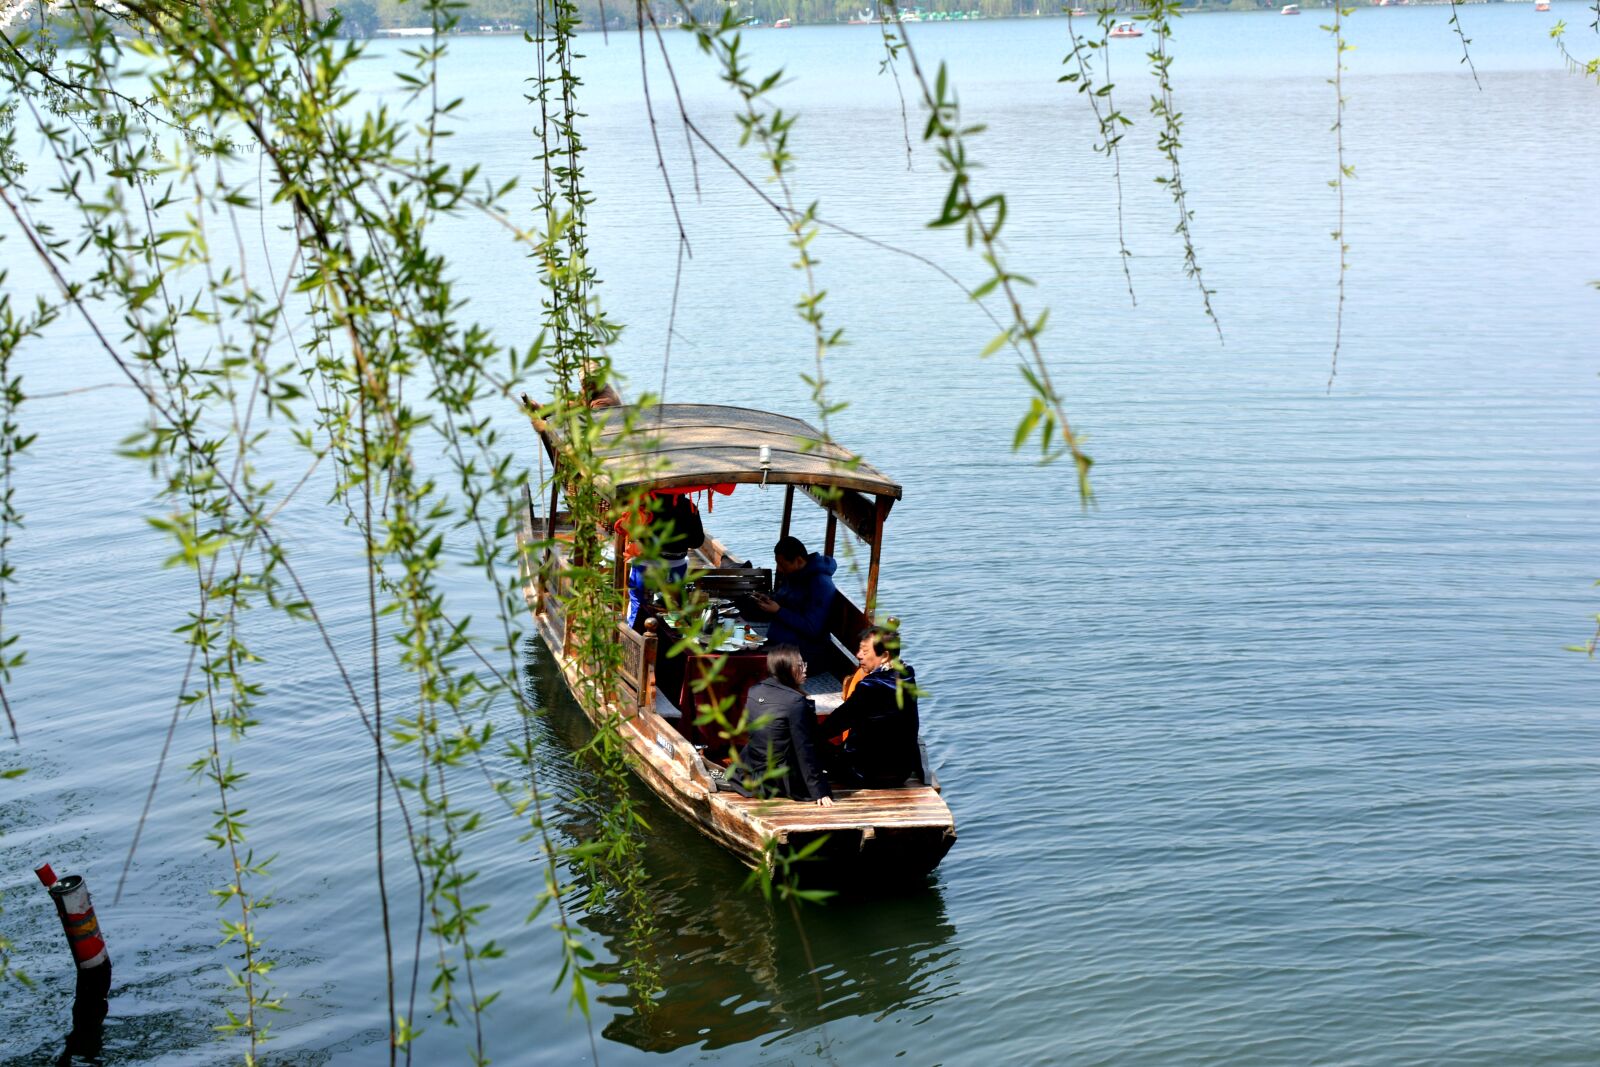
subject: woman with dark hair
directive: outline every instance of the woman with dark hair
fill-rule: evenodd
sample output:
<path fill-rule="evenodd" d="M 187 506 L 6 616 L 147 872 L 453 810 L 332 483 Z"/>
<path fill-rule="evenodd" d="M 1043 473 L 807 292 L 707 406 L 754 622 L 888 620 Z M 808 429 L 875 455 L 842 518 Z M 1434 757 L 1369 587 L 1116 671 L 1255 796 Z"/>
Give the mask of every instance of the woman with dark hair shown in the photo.
<path fill-rule="evenodd" d="M 791 645 L 778 645 L 767 653 L 769 677 L 750 689 L 746 715 L 751 725 L 746 746 L 738 753 L 735 765 L 745 786 L 762 796 L 784 796 L 825 806 L 833 806 L 831 790 L 813 741 L 817 730 L 814 702 L 803 693 L 806 665 L 798 649 Z"/>

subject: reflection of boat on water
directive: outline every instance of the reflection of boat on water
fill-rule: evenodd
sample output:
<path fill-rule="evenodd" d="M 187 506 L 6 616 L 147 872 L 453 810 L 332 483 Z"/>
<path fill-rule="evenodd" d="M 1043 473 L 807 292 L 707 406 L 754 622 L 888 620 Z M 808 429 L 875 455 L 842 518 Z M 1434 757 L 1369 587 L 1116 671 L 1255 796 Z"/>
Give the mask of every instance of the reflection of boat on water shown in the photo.
<path fill-rule="evenodd" d="M 665 1052 L 695 1044 L 710 1049 L 761 1039 L 774 1039 L 843 1018 L 925 1010 L 956 993 L 954 934 L 938 889 L 899 897 L 804 908 L 801 929 L 786 908 L 772 908 L 759 894 L 732 886 L 717 893 L 685 880 L 672 889 L 653 878 L 651 893 L 660 934 L 651 941 L 649 963 L 656 968 L 662 991 L 647 1001 L 602 991 L 597 999 L 619 1011 L 603 1028 L 603 1037 L 648 1051 Z M 603 933 L 614 952 L 621 947 L 625 923 L 601 931 L 608 917 L 592 912 L 583 923 Z M 814 975 L 806 960 L 807 942 L 816 965 Z"/>
<path fill-rule="evenodd" d="M 603 1009 L 595 1013 L 605 1038 L 645 1051 L 666 1052 L 693 1046 L 714 1049 L 808 1029 L 837 1019 L 924 1010 L 957 993 L 955 932 L 938 885 L 904 895 L 852 899 L 802 908 L 804 942 L 787 908 L 769 904 L 758 892 L 741 888 L 747 873 L 721 849 L 657 808 L 645 810 L 652 831 L 643 838 L 643 858 L 654 929 L 642 960 L 629 961 L 629 915 L 614 893 L 583 912 L 578 923 L 599 935 L 621 971 L 596 992 Z M 583 712 L 567 690 L 560 665 L 537 638 L 529 642 L 524 660 L 530 695 L 551 735 L 538 742 L 554 757 L 541 760 L 541 780 L 562 792 L 581 792 L 581 769 L 574 770 L 570 755 L 586 742 L 589 727 Z M 561 805 L 566 817 L 557 828 L 573 839 L 589 837 L 582 824 L 601 821 L 602 811 L 585 809 L 581 800 L 578 808 Z M 632 995 L 630 962 L 649 972 L 660 989 L 649 996 Z M 580 864 L 571 870 L 584 890 L 587 873 Z M 805 957 L 808 944 L 816 967 L 815 976 Z"/>
<path fill-rule="evenodd" d="M 773 846 L 816 849 L 806 877 L 848 884 L 865 880 L 917 880 L 935 868 L 956 839 L 953 818 L 926 764 L 914 775 L 885 788 L 835 789 L 831 807 L 784 799 L 765 800 L 724 789 L 706 746 L 727 748 L 726 737 L 700 728 L 697 716 L 712 700 L 726 700 L 737 717 L 751 685 L 767 676 L 765 653 L 736 645 L 700 656 L 676 639 L 668 612 L 665 629 L 649 618 L 642 633 L 619 617 L 609 637 L 621 671 L 616 691 L 583 710 L 596 722 L 612 714 L 635 775 L 683 819 L 754 867 L 771 863 Z M 860 538 L 870 550 L 864 604 L 875 604 L 886 519 L 903 493 L 899 485 L 838 445 L 817 446 L 819 431 L 800 420 L 756 410 L 701 404 L 670 404 L 646 411 L 614 406 L 593 413 L 600 473 L 619 501 L 636 492 L 688 492 L 741 485 L 782 486 L 786 496 L 780 538 L 788 536 L 797 489 L 827 511 L 823 556 L 832 556 L 839 525 Z M 566 623 L 573 593 L 573 528 L 571 515 L 558 511 L 563 485 L 554 478 L 545 519 L 535 517 L 530 499 L 519 521 L 518 542 L 526 597 L 539 631 L 577 694 L 590 663 Z M 822 645 L 814 653 L 806 686 L 820 707 L 858 666 L 851 650 L 870 621 L 860 608 L 836 591 L 827 610 Z M 742 562 L 708 534 L 687 561 L 706 612 L 738 611 L 737 601 L 714 597 L 713 589 L 736 589 L 744 595 L 771 591 L 771 570 Z M 558 470 L 569 461 L 570 444 L 556 424 L 533 418 L 543 444 Z M 618 526 L 609 570 L 619 599 L 624 589 L 626 531 Z M 640 415 L 651 430 L 625 433 Z"/>
<path fill-rule="evenodd" d="M 1108 36 L 1114 38 L 1134 38 L 1142 36 L 1142 31 L 1131 21 L 1124 21 L 1116 24 L 1109 32 Z"/>

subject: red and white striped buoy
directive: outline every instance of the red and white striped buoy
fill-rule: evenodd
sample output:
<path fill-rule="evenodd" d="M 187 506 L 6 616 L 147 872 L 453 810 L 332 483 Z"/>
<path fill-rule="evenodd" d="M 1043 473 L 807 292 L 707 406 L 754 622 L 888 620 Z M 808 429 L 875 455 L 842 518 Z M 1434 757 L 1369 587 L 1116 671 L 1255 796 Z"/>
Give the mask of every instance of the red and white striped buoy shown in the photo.
<path fill-rule="evenodd" d="M 73 1029 L 67 1036 L 66 1056 L 98 1056 L 102 1041 L 103 1023 L 109 1008 L 107 1001 L 111 977 L 111 963 L 85 880 L 78 874 L 59 879 L 47 862 L 35 867 L 35 874 L 48 890 L 57 910 L 77 967 L 77 981 L 73 1009 Z"/>

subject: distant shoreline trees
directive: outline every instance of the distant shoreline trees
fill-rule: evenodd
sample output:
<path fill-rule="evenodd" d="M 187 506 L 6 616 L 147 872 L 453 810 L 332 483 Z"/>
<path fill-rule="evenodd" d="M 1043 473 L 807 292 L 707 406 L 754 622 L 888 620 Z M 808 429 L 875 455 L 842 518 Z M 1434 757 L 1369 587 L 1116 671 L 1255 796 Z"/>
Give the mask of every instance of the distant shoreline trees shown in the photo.
<path fill-rule="evenodd" d="M 781 18 L 797 24 L 834 24 L 874 18 L 879 10 L 875 0 L 695 0 L 688 5 L 698 19 L 715 23 L 730 6 L 757 25 L 769 26 Z M 1064 14 L 1067 8 L 1055 0 L 926 0 L 898 5 L 901 11 L 922 19 L 941 20 L 954 16 L 991 18 L 1042 17 Z M 400 0 L 343 0 L 331 6 L 344 17 L 347 37 L 367 37 L 380 30 L 422 26 L 420 7 Z M 535 0 L 471 0 L 460 9 L 457 32 L 514 32 L 535 27 L 538 6 Z M 636 22 L 634 5 L 617 2 L 601 4 L 599 0 L 578 0 L 583 29 L 633 29 Z M 1184 10 L 1271 10 L 1280 6 L 1278 0 L 1190 0 L 1182 5 Z M 678 23 L 678 5 L 657 0 L 653 8 L 658 23 L 666 27 Z M 1146 9 L 1139 0 L 1110 0 L 1116 10 L 1132 16 Z M 1104 6 L 1105 0 L 1081 0 L 1076 6 L 1092 12 Z M 1314 2 L 1300 6 L 1313 8 L 1326 5 Z"/>

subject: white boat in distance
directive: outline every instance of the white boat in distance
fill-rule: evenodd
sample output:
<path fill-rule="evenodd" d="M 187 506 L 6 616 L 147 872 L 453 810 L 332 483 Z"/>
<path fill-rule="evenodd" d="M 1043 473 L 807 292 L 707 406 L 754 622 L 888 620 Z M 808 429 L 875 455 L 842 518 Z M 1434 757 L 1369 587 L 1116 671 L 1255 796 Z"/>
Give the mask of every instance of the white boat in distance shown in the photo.
<path fill-rule="evenodd" d="M 1133 21 L 1125 21 L 1117 24 L 1110 30 L 1108 36 L 1114 38 L 1134 38 L 1142 36 L 1142 32 Z"/>

